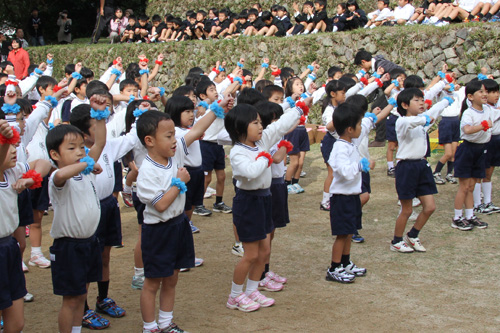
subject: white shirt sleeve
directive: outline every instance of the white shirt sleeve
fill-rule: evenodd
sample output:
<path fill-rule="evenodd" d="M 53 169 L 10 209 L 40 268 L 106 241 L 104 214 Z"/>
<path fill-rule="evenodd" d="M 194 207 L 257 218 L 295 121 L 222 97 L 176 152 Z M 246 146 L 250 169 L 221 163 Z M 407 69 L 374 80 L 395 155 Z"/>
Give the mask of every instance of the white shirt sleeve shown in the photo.
<path fill-rule="evenodd" d="M 265 150 L 268 150 L 281 139 L 281 137 L 287 133 L 297 122 L 300 118 L 302 114 L 302 110 L 298 107 L 291 109 L 282 115 L 279 120 L 267 126 L 267 127 L 263 132 L 261 141 L 263 146 Z"/>

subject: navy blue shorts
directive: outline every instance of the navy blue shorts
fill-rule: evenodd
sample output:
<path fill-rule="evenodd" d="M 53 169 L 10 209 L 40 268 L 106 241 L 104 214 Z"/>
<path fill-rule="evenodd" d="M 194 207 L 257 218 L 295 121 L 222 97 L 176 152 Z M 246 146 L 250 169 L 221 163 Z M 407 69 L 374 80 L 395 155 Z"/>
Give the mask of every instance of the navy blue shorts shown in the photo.
<path fill-rule="evenodd" d="M 487 169 L 493 166 L 494 167 L 500 166 L 500 135 L 492 135 L 490 141 L 487 145 L 487 150 L 485 162 L 485 168 Z"/>
<path fill-rule="evenodd" d="M 395 175 L 396 190 L 398 194 L 398 198 L 401 200 L 410 200 L 416 197 L 435 194 L 437 193 L 437 189 L 432 172 L 432 170 L 428 162 L 422 158 L 418 160 L 400 160 L 396 166 Z"/>
<path fill-rule="evenodd" d="M 200 146 L 202 157 L 202 167 L 203 171 L 221 170 L 225 169 L 225 154 L 224 150 L 222 146 L 216 143 L 211 142 L 202 140 L 200 140 Z"/>
<path fill-rule="evenodd" d="M 477 144 L 464 140 L 458 147 L 455 155 L 454 172 L 454 176 L 458 178 L 476 178 L 481 179 L 485 177 L 485 165 L 487 145 L 485 144 Z"/>
<path fill-rule="evenodd" d="M 294 146 L 292 150 L 287 154 L 290 155 L 298 154 L 301 152 L 309 151 L 310 149 L 309 137 L 305 126 L 297 126 L 292 132 L 285 135 L 284 139 L 290 141 Z"/>
<path fill-rule="evenodd" d="M 258 241 L 263 239 L 274 230 L 272 218 L 272 198 L 270 190 L 266 189 L 250 191 L 239 189 L 238 190 L 233 200 L 233 224 L 235 225 L 240 241 L 245 242 L 251 242 Z"/>
<path fill-rule="evenodd" d="M 370 173 L 368 172 L 362 172 L 362 178 L 361 193 L 371 193 L 371 182 Z"/>
<path fill-rule="evenodd" d="M 185 211 L 189 211 L 195 206 L 203 205 L 204 191 L 204 181 L 205 179 L 204 172 L 201 167 L 193 167 L 185 166 L 190 175 L 190 181 L 186 184 L 187 188 L 185 206 Z"/>
<path fill-rule="evenodd" d="M 443 145 L 444 144 L 455 142 L 459 142 L 460 138 L 460 120 L 458 116 L 454 117 L 442 117 L 442 118 L 438 125 L 438 132 L 439 144 Z"/>
<path fill-rule="evenodd" d="M 330 220 L 332 235 L 343 235 L 356 234 L 358 230 L 362 230 L 362 209 L 359 195 L 349 195 L 333 194 L 330 198 Z"/>
<path fill-rule="evenodd" d="M 113 192 L 119 192 L 123 191 L 123 179 L 122 166 L 121 162 L 117 161 L 113 163 L 114 170 L 115 182 L 113 190 Z"/>
<path fill-rule="evenodd" d="M 190 268 L 194 267 L 195 259 L 194 245 L 191 228 L 189 224 L 189 220 L 184 213 L 165 222 L 161 222 L 154 224 L 142 224 L 141 246 L 145 277 L 148 278 L 160 278 L 172 276 L 174 274 L 174 270 L 182 268 Z"/>
<path fill-rule="evenodd" d="M 288 193 L 287 186 L 284 181 L 283 177 L 279 178 L 272 178 L 272 183 L 270 189 L 272 197 L 272 218 L 273 224 L 275 228 L 281 228 L 286 226 L 290 222 L 289 218 L 288 203 Z"/>
<path fill-rule="evenodd" d="M 42 186 L 39 188 L 32 190 L 31 194 L 32 204 L 32 209 L 35 210 L 43 211 L 48 210 L 50 199 L 49 200 L 48 187 L 48 181 L 49 177 L 48 175 L 44 177 L 43 176 Z"/>
<path fill-rule="evenodd" d="M 425 157 L 427 158 L 431 156 L 431 149 L 430 142 L 430 138 L 428 133 L 426 133 L 426 143 L 427 147 Z"/>
<path fill-rule="evenodd" d="M 18 195 L 18 201 L 19 223 L 19 227 L 26 226 L 32 224 L 34 218 L 32 206 L 31 195 L 30 191 L 31 190 L 27 189 L 23 191 Z"/>
<path fill-rule="evenodd" d="M 142 225 L 144 221 L 144 213 L 146 205 L 141 202 L 138 197 L 136 193 L 137 192 L 132 192 L 132 194 L 133 204 L 137 214 L 138 225 Z"/>
<path fill-rule="evenodd" d="M 334 144 L 337 140 L 328 132 L 327 132 L 320 144 L 321 150 L 322 155 L 325 163 L 328 163 L 329 158 Z"/>
<path fill-rule="evenodd" d="M 117 246 L 122 244 L 122 238 L 121 221 L 119 205 L 117 200 L 112 194 L 110 196 L 100 201 L 101 211 L 101 215 L 98 227 L 96 232 L 96 236 L 98 237 L 101 250 L 103 250 L 105 246 Z"/>
<path fill-rule="evenodd" d="M 87 293 L 87 283 L 101 281 L 102 277 L 102 261 L 101 250 L 98 239 L 95 235 L 86 239 L 77 239 L 65 237 L 54 240 L 53 244 L 50 248 L 50 254 L 52 278 L 53 288 L 54 294 L 62 296 L 73 296 L 82 295 Z"/>
<path fill-rule="evenodd" d="M 0 310 L 3 310 L 12 306 L 13 302 L 25 296 L 27 292 L 26 287 L 25 278 L 21 264 L 22 259 L 17 242 L 14 237 L 8 236 L 0 239 Z"/>
<path fill-rule="evenodd" d="M 395 127 L 396 122 L 399 117 L 396 116 L 392 114 L 390 114 L 386 121 L 386 140 L 396 142 L 398 141 Z"/>

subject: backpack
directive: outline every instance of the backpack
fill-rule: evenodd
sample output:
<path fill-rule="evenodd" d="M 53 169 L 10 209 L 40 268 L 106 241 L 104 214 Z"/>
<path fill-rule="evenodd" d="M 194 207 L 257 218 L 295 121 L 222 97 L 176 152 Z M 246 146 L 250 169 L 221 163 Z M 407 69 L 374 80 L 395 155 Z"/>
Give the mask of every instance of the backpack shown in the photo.
<path fill-rule="evenodd" d="M 71 26 L 70 21 L 67 21 L 64 26 L 64 31 L 63 29 L 64 34 L 70 34 L 71 32 Z"/>

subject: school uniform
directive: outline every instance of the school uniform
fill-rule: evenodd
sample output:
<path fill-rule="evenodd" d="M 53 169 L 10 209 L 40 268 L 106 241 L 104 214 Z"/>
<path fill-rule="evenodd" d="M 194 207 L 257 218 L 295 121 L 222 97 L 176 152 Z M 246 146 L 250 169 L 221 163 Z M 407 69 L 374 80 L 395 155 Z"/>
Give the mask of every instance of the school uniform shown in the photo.
<path fill-rule="evenodd" d="M 354 16 L 351 12 L 352 19 L 348 21 L 346 21 L 346 29 L 348 30 L 352 30 L 356 29 L 360 27 L 363 27 L 367 24 L 368 20 L 366 13 L 361 9 L 357 9 L 355 12 L 359 14 L 359 18 L 358 16 Z"/>
<path fill-rule="evenodd" d="M 272 170 L 268 166 L 268 158 L 257 158 L 258 154 L 263 151 L 267 151 L 280 140 L 283 135 L 297 122 L 302 114 L 301 108 L 293 108 L 284 113 L 279 120 L 271 124 L 263 131 L 261 140 L 255 143 L 256 147 L 251 147 L 238 142 L 232 148 L 230 154 L 230 159 L 233 172 L 233 177 L 236 181 L 237 190 L 233 202 L 233 223 L 236 228 L 240 241 L 245 242 L 252 242 L 265 239 L 267 234 L 271 233 L 274 229 L 272 217 L 272 200 L 270 188 L 272 181 Z"/>
<path fill-rule="evenodd" d="M 320 11 L 319 12 L 315 11 L 312 17 L 312 21 L 316 24 L 317 24 L 322 21 L 325 22 L 326 26 L 326 30 L 324 31 L 331 31 L 332 29 L 332 21 L 328 17 L 326 9 L 324 9 Z"/>
<path fill-rule="evenodd" d="M 369 132 L 375 128 L 375 124 L 372 119 L 368 118 L 363 118 L 362 123 L 362 133 L 360 137 L 352 140 L 354 144 L 358 146 L 358 151 L 361 158 L 365 158 L 369 160 L 370 159 L 369 148 L 368 149 L 369 140 L 368 136 Z M 371 193 L 371 183 L 370 172 L 362 172 L 361 177 L 362 175 L 361 193 Z M 366 133 L 363 132 L 366 131 Z"/>
<path fill-rule="evenodd" d="M 459 114 L 460 116 L 462 102 L 465 97 L 465 86 L 458 91 L 451 93 L 444 94 L 451 97 L 455 100 L 452 104 L 445 108 L 441 114 L 441 119 L 438 125 L 438 136 L 439 144 L 442 145 L 454 142 L 460 142 L 460 123 Z"/>
<path fill-rule="evenodd" d="M 50 160 L 46 146 L 45 140 L 49 130 L 49 126 L 45 122 L 41 122 L 37 127 L 37 129 L 31 141 L 26 148 L 29 153 L 28 162 L 34 161 L 38 159 Z M 36 189 L 32 191 L 31 195 L 32 201 L 32 209 L 42 211 L 48 210 L 50 199 L 49 201 L 48 180 L 49 176 L 48 175 L 43 178 L 41 187 Z"/>
<path fill-rule="evenodd" d="M 293 27 L 292 22 L 291 24 L 290 18 L 286 15 L 285 15 L 281 18 L 277 18 L 282 21 L 285 31 L 285 32 L 289 30 L 289 29 Z"/>
<path fill-rule="evenodd" d="M 500 166 L 500 121 L 495 120 L 491 129 L 491 138 L 486 148 L 487 149 L 486 156 L 485 167 L 487 168 Z M 500 109 L 492 107 L 492 118 L 497 120 L 500 116 Z"/>
<path fill-rule="evenodd" d="M 332 19 L 332 30 L 334 26 L 337 27 L 337 31 L 343 31 L 346 29 L 346 25 L 347 13 L 344 13 L 340 15 L 335 15 Z"/>
<path fill-rule="evenodd" d="M 339 137 L 336 131 L 328 131 L 321 142 L 320 147 L 323 158 L 325 163 L 328 163 L 329 158 L 334 144 Z M 324 127 L 330 122 L 332 122 L 332 118 L 335 108 L 335 107 L 330 104 L 325 109 L 322 116 L 322 121 Z"/>
<path fill-rule="evenodd" d="M 271 24 L 267 27 L 276 26 L 277 30 L 276 34 L 274 35 L 278 37 L 285 36 L 286 32 L 284 24 L 279 18 L 275 17 L 272 20 Z"/>
<path fill-rule="evenodd" d="M 218 117 L 209 127 L 205 132 L 204 138 L 200 141 L 200 145 L 202 157 L 202 169 L 206 172 L 214 170 L 225 170 L 225 154 L 224 150 L 222 146 L 218 145 L 217 140 L 217 136 L 220 131 L 224 128 L 224 120 Z"/>
<path fill-rule="evenodd" d="M 288 203 L 288 193 L 287 186 L 284 180 L 284 176 L 286 169 L 283 161 L 279 163 L 272 163 L 271 168 L 272 180 L 270 189 L 272 197 L 272 220 L 274 228 L 281 228 L 286 226 L 290 222 L 289 218 Z M 272 157 L 279 150 L 276 143 L 269 151 Z"/>

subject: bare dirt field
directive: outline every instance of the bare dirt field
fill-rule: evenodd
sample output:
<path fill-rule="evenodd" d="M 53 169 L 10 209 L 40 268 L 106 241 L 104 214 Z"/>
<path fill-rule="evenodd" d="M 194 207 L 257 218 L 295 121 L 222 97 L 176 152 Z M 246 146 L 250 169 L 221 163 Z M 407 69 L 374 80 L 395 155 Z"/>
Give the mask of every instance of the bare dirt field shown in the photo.
<path fill-rule="evenodd" d="M 283 332 L 372 331 L 380 332 L 397 331 L 411 332 L 446 331 L 470 332 L 475 331 L 498 331 L 500 327 L 498 304 L 500 266 L 498 253 L 499 231 L 498 214 L 482 217 L 490 224 L 488 229 L 463 232 L 452 229 L 450 225 L 453 214 L 453 202 L 457 185 L 448 184 L 437 187 L 440 193 L 436 196 L 437 210 L 419 236 L 428 253 L 403 254 L 391 252 L 389 246 L 399 208 L 393 179 L 386 176 L 385 148 L 370 148 L 377 165 L 372 174 L 372 198 L 364 209 L 362 234 L 366 240 L 363 244 L 353 244 L 351 257 L 357 265 L 368 269 L 368 274 L 349 286 L 325 281 L 325 271 L 330 262 L 332 240 L 328 213 L 318 210 L 326 171 L 318 145 L 313 145 L 306 157 L 306 177 L 300 180 L 306 193 L 289 196 L 291 224 L 287 227 L 276 232 L 271 261 L 272 270 L 290 279 L 283 292 L 265 294 L 276 299 L 275 306 L 247 314 L 225 308 L 225 302 L 230 291 L 233 268 L 239 259 L 230 252 L 233 240 L 232 215 L 215 213 L 210 217 L 194 216 L 194 222 L 202 231 L 194 236 L 197 256 L 206 259 L 203 266 L 181 274 L 178 284 L 174 320 L 182 328 L 192 332 L 247 332 L 260 331 Z M 138 227 L 134 209 L 123 207 L 122 214 L 124 248 L 112 249 L 110 297 L 127 310 L 127 316 L 111 320 L 110 332 L 141 332 L 142 326 L 139 305 L 139 291 L 130 288 L 133 271 L 133 250 L 136 240 Z M 28 290 L 35 295 L 35 301 L 25 305 L 26 326 L 24 332 L 57 332 L 57 315 L 61 301 L 60 297 L 53 295 L 50 270 L 32 267 L 26 275 Z M 46 257 L 52 240 L 49 235 L 52 213 L 44 218 L 43 249 Z M 225 201 L 231 206 L 233 194 L 230 170 L 227 174 Z M 498 177 L 494 177 L 493 201 L 500 204 Z M 89 293 L 89 305 L 93 307 L 98 288 L 92 284 Z M 205 203 L 209 208 L 215 199 L 206 199 Z M 434 166 L 438 156 L 433 156 L 430 160 Z M 26 261 L 30 250 L 28 241 Z"/>

